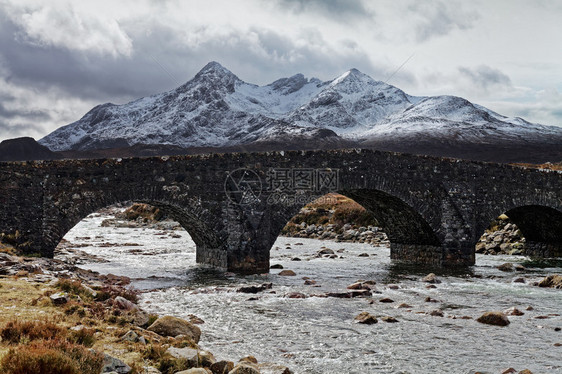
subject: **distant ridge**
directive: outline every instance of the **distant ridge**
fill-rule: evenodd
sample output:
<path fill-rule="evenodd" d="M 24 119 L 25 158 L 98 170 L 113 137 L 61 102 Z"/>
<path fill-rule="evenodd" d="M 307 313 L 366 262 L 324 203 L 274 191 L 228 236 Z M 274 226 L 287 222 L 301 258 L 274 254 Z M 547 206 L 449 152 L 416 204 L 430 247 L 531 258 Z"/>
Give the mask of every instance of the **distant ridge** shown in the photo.
<path fill-rule="evenodd" d="M 121 105 L 108 103 L 96 106 L 79 120 L 56 130 L 38 142 L 54 151 L 91 151 L 103 149 L 123 149 L 136 145 L 172 146 L 188 149 L 244 147 L 248 149 L 265 147 L 269 144 L 293 149 L 308 148 L 372 147 L 387 150 L 494 161 L 541 162 L 562 160 L 562 128 L 531 123 L 519 118 L 508 118 L 460 97 L 452 96 L 418 97 L 409 95 L 398 88 L 373 79 L 354 68 L 330 81 L 323 82 L 315 78 L 308 79 L 301 74 L 279 79 L 265 86 L 258 86 L 245 82 L 217 62 L 210 62 L 189 81 L 174 90 L 146 97 Z"/>
<path fill-rule="evenodd" d="M 42 160 L 50 160 L 61 159 L 63 156 L 50 150 L 46 147 L 40 144 L 30 137 L 22 137 L 18 138 L 5 140 L 0 143 L 0 161 L 19 161 Z"/>

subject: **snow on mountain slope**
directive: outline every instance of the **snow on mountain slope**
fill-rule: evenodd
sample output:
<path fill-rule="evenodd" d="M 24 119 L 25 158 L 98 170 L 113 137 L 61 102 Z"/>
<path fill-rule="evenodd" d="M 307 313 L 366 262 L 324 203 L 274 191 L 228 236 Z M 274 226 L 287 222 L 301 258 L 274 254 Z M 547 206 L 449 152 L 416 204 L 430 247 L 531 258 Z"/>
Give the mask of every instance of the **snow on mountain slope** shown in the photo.
<path fill-rule="evenodd" d="M 324 82 L 314 78 L 308 79 L 301 74 L 277 80 L 265 87 L 247 83 L 216 62 L 210 62 L 193 79 L 173 90 L 139 99 L 123 105 L 105 104 L 97 106 L 76 122 L 60 128 L 38 141 L 53 150 L 82 150 L 121 147 L 137 144 L 170 144 L 185 147 L 219 147 L 271 141 L 290 143 L 316 137 L 336 144 L 338 139 L 349 139 L 365 143 L 375 139 L 453 139 L 478 143 L 489 143 L 499 138 L 516 142 L 545 139 L 562 142 L 562 128 L 532 124 L 519 118 L 508 118 L 459 97 L 450 96 L 416 97 L 408 95 L 396 87 L 377 81 L 353 68 L 332 81 Z"/>

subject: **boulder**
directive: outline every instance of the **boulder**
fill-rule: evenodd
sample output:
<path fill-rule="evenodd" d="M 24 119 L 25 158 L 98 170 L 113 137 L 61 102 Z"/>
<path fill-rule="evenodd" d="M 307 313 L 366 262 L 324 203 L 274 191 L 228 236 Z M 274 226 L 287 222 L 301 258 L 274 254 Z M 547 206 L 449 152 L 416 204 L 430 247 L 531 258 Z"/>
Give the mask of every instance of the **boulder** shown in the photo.
<path fill-rule="evenodd" d="M 290 270 L 283 270 L 277 275 L 284 276 L 296 276 L 296 273 L 294 271 Z"/>
<path fill-rule="evenodd" d="M 209 367 L 216 362 L 216 360 L 214 356 L 211 352 L 203 350 L 202 350 L 198 352 L 199 356 L 199 361 L 201 366 L 205 367 Z"/>
<path fill-rule="evenodd" d="M 246 356 L 240 359 L 239 362 L 245 362 L 254 364 L 258 364 L 258 360 L 253 356 L 249 355 L 250 356 Z"/>
<path fill-rule="evenodd" d="M 361 289 L 359 290 L 354 290 L 348 291 L 349 297 L 353 298 L 356 297 L 362 297 L 369 296 L 371 295 L 371 291 L 367 289 Z"/>
<path fill-rule="evenodd" d="M 258 365 L 258 368 L 261 374 L 292 374 L 291 370 L 285 366 L 271 363 L 263 363 Z"/>
<path fill-rule="evenodd" d="M 296 299 L 302 299 L 306 298 L 306 295 L 302 293 L 298 292 L 291 292 L 285 295 L 287 298 Z"/>
<path fill-rule="evenodd" d="M 166 352 L 176 359 L 182 359 L 187 361 L 190 366 L 200 366 L 199 352 L 197 349 L 186 347 L 183 348 L 169 347 Z"/>
<path fill-rule="evenodd" d="M 228 374 L 234 367 L 234 363 L 230 361 L 220 361 L 213 363 L 210 367 L 211 372 L 214 374 Z"/>
<path fill-rule="evenodd" d="M 510 322 L 506 315 L 501 312 L 494 311 L 490 312 L 486 312 L 476 320 L 479 322 L 485 324 L 493 325 L 498 326 L 506 326 L 510 324 Z"/>
<path fill-rule="evenodd" d="M 546 287 L 551 288 L 562 289 L 562 275 L 558 274 L 553 274 L 555 275 L 550 275 L 542 279 L 538 284 L 539 287 Z"/>
<path fill-rule="evenodd" d="M 273 264 L 275 265 L 271 265 L 270 268 L 271 269 L 283 269 L 283 266 L 280 264 Z"/>
<path fill-rule="evenodd" d="M 513 307 L 504 311 L 505 314 L 508 315 L 516 316 L 520 316 L 524 315 L 524 312 L 521 311 L 515 307 Z"/>
<path fill-rule="evenodd" d="M 104 354 L 104 359 L 103 364 L 102 373 L 107 373 L 114 372 L 120 374 L 127 374 L 133 369 L 122 361 L 106 354 Z"/>
<path fill-rule="evenodd" d="M 497 269 L 501 271 L 507 272 L 511 272 L 514 271 L 514 268 L 512 263 L 504 263 L 504 264 L 497 266 Z"/>
<path fill-rule="evenodd" d="M 131 330 L 130 330 L 119 339 L 122 341 L 126 341 L 134 343 L 139 342 L 143 343 L 141 344 L 146 344 L 146 341 L 144 337 L 138 335 L 135 331 Z"/>
<path fill-rule="evenodd" d="M 209 374 L 208 371 L 203 368 L 191 368 L 191 369 L 175 372 L 175 374 Z"/>
<path fill-rule="evenodd" d="M 122 310 L 137 310 L 138 306 L 137 305 L 121 296 L 117 296 L 114 300 L 114 306 Z"/>
<path fill-rule="evenodd" d="M 444 315 L 443 311 L 442 311 L 438 309 L 437 309 L 435 310 L 434 310 L 429 313 L 431 316 L 444 317 Z"/>
<path fill-rule="evenodd" d="M 396 307 L 398 308 L 412 308 L 412 306 L 406 303 L 401 303 L 401 304 Z"/>
<path fill-rule="evenodd" d="M 162 336 L 166 336 L 175 337 L 179 335 L 186 335 L 196 343 L 198 343 L 201 335 L 201 331 L 198 327 L 187 321 L 180 318 L 175 317 L 171 316 L 164 316 L 159 318 L 151 325 L 147 329 L 147 330 L 158 334 Z"/>
<path fill-rule="evenodd" d="M 52 301 L 54 305 L 61 305 L 65 304 L 69 301 L 69 297 L 68 293 L 64 292 L 57 292 L 59 293 L 55 293 L 50 296 L 50 300 Z"/>
<path fill-rule="evenodd" d="M 331 249 L 327 248 L 326 248 L 317 252 L 317 255 L 319 256 L 328 255 L 332 255 L 336 253 Z"/>
<path fill-rule="evenodd" d="M 140 309 L 136 309 L 131 313 L 132 315 L 132 323 L 137 326 L 143 326 L 147 325 L 150 319 L 149 314 Z"/>
<path fill-rule="evenodd" d="M 395 323 L 399 321 L 395 318 L 390 316 L 383 316 L 385 317 L 381 317 L 381 320 L 388 323 Z"/>
<path fill-rule="evenodd" d="M 244 363 L 240 363 L 235 366 L 228 374 L 260 374 L 260 372 L 257 365 L 245 362 Z"/>
<path fill-rule="evenodd" d="M 430 273 L 422 279 L 422 281 L 427 283 L 436 284 L 441 283 L 441 282 L 436 276 L 434 273 Z"/>
<path fill-rule="evenodd" d="M 484 253 L 486 249 L 486 243 L 484 242 L 479 242 L 476 246 L 476 253 Z"/>
<path fill-rule="evenodd" d="M 250 286 L 246 286 L 238 288 L 236 292 L 243 293 L 251 293 L 253 294 L 267 290 L 272 288 L 272 283 L 265 283 L 258 286 L 254 285 Z"/>
<path fill-rule="evenodd" d="M 362 312 L 354 318 L 354 323 L 367 324 L 374 324 L 378 322 L 377 318 L 369 313 L 367 312 Z"/>
<path fill-rule="evenodd" d="M 384 298 L 380 299 L 379 302 L 384 303 L 392 303 L 395 301 L 387 297 Z"/>
<path fill-rule="evenodd" d="M 347 287 L 348 290 L 368 290 L 372 289 L 374 282 L 366 282 L 358 281 L 348 286 Z"/>

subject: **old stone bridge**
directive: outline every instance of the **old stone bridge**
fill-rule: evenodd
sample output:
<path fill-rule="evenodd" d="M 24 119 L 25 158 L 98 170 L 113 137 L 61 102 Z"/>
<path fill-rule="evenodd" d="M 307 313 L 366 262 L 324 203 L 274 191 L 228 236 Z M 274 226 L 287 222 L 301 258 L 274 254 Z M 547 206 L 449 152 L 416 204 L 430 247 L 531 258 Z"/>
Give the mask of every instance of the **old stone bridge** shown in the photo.
<path fill-rule="evenodd" d="M 373 213 L 391 240 L 391 255 L 393 259 L 439 266 L 472 265 L 475 261 L 475 244 L 492 220 L 504 212 L 516 223 L 527 240 L 527 247 L 538 256 L 562 256 L 562 173 L 495 164 L 416 156 L 368 150 L 339 150 L 335 151 L 304 151 L 116 159 L 0 163 L 0 234 L 15 243 L 22 250 L 52 256 L 55 248 L 64 235 L 87 215 L 109 205 L 128 201 L 149 203 L 164 210 L 187 230 L 196 244 L 198 262 L 238 272 L 267 272 L 269 267 L 269 251 L 284 225 L 308 202 L 331 191 L 348 196 Z"/>

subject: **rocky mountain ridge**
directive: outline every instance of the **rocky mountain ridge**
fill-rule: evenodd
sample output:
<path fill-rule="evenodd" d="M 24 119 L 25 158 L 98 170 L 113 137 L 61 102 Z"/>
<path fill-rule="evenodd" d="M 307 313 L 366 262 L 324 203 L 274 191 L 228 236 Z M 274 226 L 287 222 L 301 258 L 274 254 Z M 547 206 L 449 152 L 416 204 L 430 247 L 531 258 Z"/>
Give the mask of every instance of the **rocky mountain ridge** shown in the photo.
<path fill-rule="evenodd" d="M 498 161 L 558 161 L 556 157 L 562 158 L 562 127 L 546 126 L 530 123 L 520 118 L 509 118 L 459 97 L 451 96 L 421 97 L 411 96 L 394 86 L 375 80 L 353 68 L 332 81 L 323 82 L 315 78 L 307 79 L 301 74 L 277 80 L 265 86 L 248 84 L 218 63 L 210 62 L 193 79 L 171 91 L 143 98 L 121 105 L 108 103 L 96 106 L 79 120 L 56 130 L 38 142 L 54 151 L 90 151 L 99 149 L 124 148 L 135 145 L 171 145 L 183 148 L 223 148 L 243 146 L 250 150 L 272 147 L 320 148 L 367 147 L 405 152 L 478 159 L 479 146 L 489 153 L 484 159 L 494 161 L 499 154 L 515 154 L 512 158 Z M 549 155 L 521 159 L 521 153 L 531 156 L 536 152 Z"/>

